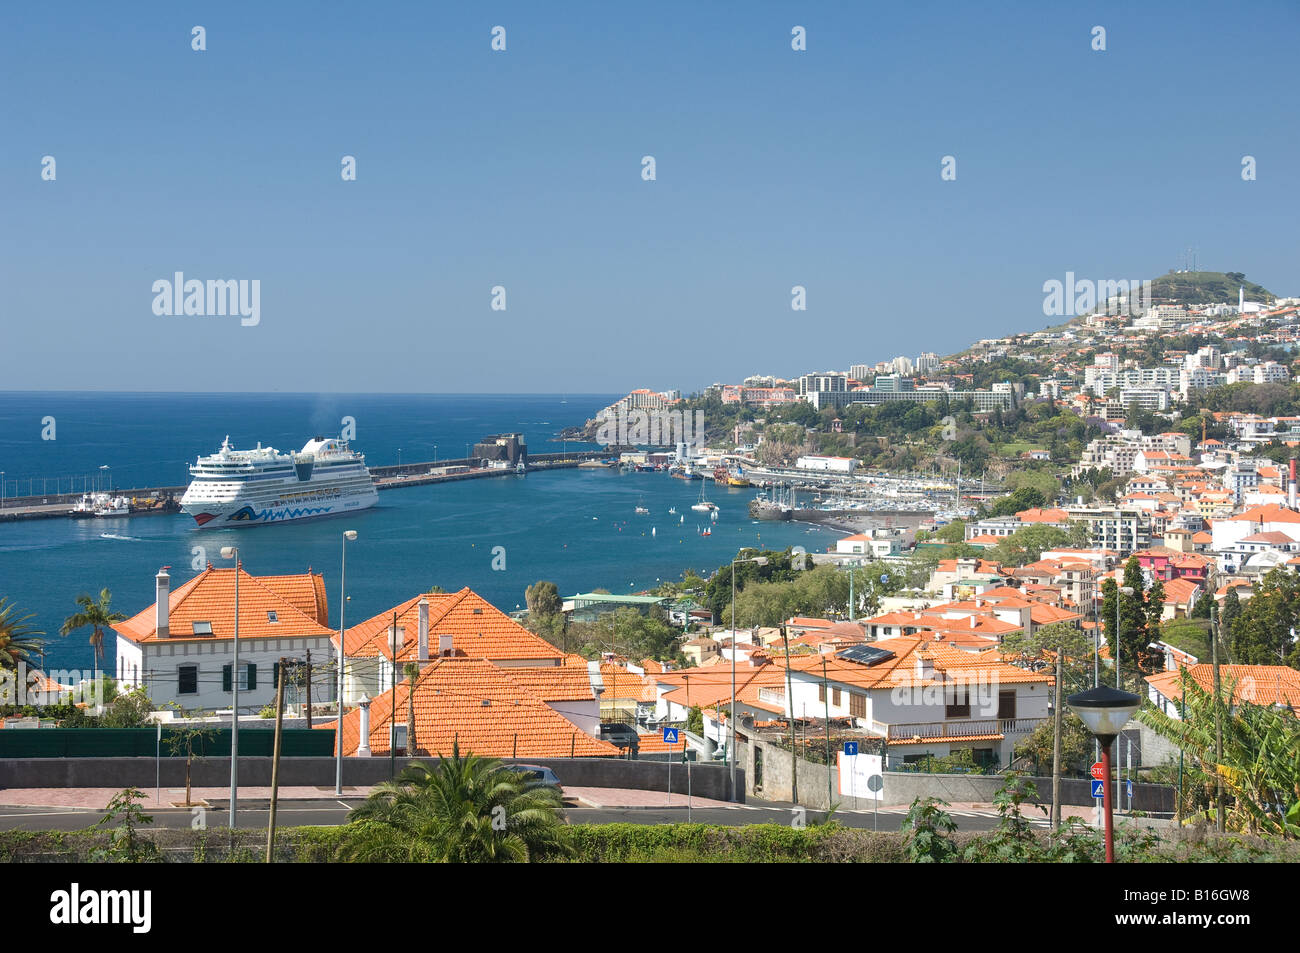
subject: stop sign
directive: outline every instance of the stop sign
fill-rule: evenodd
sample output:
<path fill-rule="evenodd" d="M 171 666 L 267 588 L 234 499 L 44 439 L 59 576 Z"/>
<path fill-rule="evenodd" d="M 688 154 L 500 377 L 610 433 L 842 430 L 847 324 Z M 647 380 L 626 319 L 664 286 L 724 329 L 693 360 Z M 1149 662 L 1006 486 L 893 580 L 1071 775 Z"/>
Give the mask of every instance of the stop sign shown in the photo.
<path fill-rule="evenodd" d="M 1090 773 L 1092 778 L 1098 780 L 1105 780 L 1104 768 L 1102 762 L 1096 762 L 1091 766 Z"/>

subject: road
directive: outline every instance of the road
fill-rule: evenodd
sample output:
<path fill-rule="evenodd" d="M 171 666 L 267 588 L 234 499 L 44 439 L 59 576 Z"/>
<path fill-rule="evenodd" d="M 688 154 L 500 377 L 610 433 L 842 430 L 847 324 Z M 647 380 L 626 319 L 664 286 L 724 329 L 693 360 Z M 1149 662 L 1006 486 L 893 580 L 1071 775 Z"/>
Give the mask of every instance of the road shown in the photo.
<path fill-rule="evenodd" d="M 72 831 L 83 829 L 96 823 L 104 814 L 99 809 L 0 806 L 0 829 Z M 572 805 L 565 809 L 571 823 L 601 824 L 618 823 L 653 825 L 687 822 L 687 807 L 661 808 L 587 807 Z M 791 805 L 749 804 L 736 806 L 699 808 L 688 811 L 690 822 L 734 826 L 761 824 L 790 825 L 795 816 Z M 333 826 L 344 822 L 351 805 L 334 797 L 315 800 L 282 801 L 277 809 L 277 823 L 282 827 L 312 825 Z M 906 808 L 893 807 L 880 810 L 876 818 L 871 811 L 838 811 L 834 819 L 848 827 L 892 831 L 899 831 Z M 960 831 L 989 831 L 998 825 L 995 811 L 951 811 Z M 155 826 L 171 829 L 191 828 L 195 809 L 167 809 L 150 811 Z M 266 828 L 269 806 L 263 802 L 240 804 L 237 823 L 240 829 Z M 224 826 L 228 817 L 228 802 L 212 800 L 203 820 L 209 829 Z M 1027 811 L 1025 815 L 1036 827 L 1046 827 L 1046 820 Z M 805 819 L 808 824 L 820 820 L 822 812 L 808 810 Z"/>

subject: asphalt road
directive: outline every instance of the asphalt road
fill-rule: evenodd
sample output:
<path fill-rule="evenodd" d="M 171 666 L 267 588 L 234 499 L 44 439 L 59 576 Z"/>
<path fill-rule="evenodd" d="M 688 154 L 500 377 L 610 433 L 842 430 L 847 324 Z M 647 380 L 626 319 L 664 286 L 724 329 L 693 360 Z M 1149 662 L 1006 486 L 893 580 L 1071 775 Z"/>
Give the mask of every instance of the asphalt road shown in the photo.
<path fill-rule="evenodd" d="M 692 809 L 670 808 L 567 807 L 566 814 L 571 822 L 592 824 L 625 823 L 652 825 L 687 822 L 702 823 L 735 826 L 770 823 L 788 826 L 796 818 L 791 806 L 749 804 L 741 806 Z M 0 807 L 0 829 L 76 831 L 94 825 L 104 814 L 94 809 L 32 807 Z M 317 800 L 281 802 L 276 811 L 279 826 L 336 825 L 344 822 L 351 805 L 330 797 Z M 835 819 L 847 827 L 899 831 L 906 808 L 881 809 L 875 818 L 872 811 L 837 811 Z M 991 811 L 952 811 L 952 816 L 962 831 L 986 831 L 997 827 L 997 814 Z M 237 823 L 240 829 L 266 828 L 270 806 L 263 802 L 240 804 Z M 165 809 L 151 811 L 155 826 L 172 829 L 190 828 L 195 820 L 191 809 Z M 208 828 L 224 827 L 228 819 L 228 802 L 211 801 L 204 820 Z M 821 812 L 808 810 L 804 822 L 813 823 L 820 819 Z M 1045 827 L 1047 822 L 1026 811 L 1026 816 L 1037 826 Z"/>

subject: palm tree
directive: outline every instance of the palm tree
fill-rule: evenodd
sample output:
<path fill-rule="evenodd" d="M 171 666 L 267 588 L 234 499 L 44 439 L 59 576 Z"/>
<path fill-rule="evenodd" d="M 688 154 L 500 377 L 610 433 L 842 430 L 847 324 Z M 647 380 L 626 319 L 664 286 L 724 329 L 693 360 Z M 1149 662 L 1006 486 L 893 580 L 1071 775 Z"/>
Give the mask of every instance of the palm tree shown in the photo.
<path fill-rule="evenodd" d="M 65 636 L 76 630 L 89 626 L 93 628 L 88 643 L 94 648 L 96 660 L 102 660 L 104 656 L 104 629 L 127 618 L 124 614 L 111 612 L 111 592 L 106 588 L 101 590 L 97 601 L 87 594 L 81 594 L 75 599 L 81 610 L 68 617 L 64 622 L 59 633 Z"/>
<path fill-rule="evenodd" d="M 12 669 L 16 672 L 20 663 L 31 664 L 36 657 L 40 655 L 45 641 L 41 638 L 45 633 L 34 628 L 29 621 L 34 618 L 34 614 L 17 615 L 17 606 L 4 597 L 0 597 L 0 669 Z"/>
<path fill-rule="evenodd" d="M 520 862 L 569 853 L 559 789 L 515 770 L 496 759 L 461 754 L 457 743 L 450 758 L 440 756 L 437 764 L 416 761 L 407 767 L 394 782 L 381 783 L 364 803 L 352 811 L 348 820 L 352 827 L 342 849 L 346 859 L 357 862 Z"/>

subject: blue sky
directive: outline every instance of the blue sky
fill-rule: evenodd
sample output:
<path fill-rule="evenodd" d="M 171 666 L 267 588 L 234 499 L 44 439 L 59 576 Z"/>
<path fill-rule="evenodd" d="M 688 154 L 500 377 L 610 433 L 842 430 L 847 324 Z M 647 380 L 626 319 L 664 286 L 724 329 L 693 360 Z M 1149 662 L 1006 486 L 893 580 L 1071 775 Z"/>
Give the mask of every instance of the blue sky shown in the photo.
<path fill-rule="evenodd" d="M 8 389 L 497 392 L 614 392 L 636 387 L 693 389 L 753 373 L 796 374 L 929 350 L 951 352 L 978 338 L 1044 327 L 1042 282 L 1055 277 L 1151 278 L 1177 266 L 1190 246 L 1205 269 L 1241 271 L 1279 294 L 1300 294 L 1295 51 L 1300 9 L 1293 2 L 1253 4 L 1248 17 L 1226 4 L 1057 4 L 657 3 L 374 3 L 347 5 L 170 2 L 5 4 L 0 18 L 0 303 Z M 262 319 L 154 315 L 152 283 L 179 271 L 198 279 L 259 279 Z M 807 287 L 808 311 L 790 310 L 791 286 Z M 1241 156 L 1256 156 L 1258 181 L 1241 181 Z M 807 28 L 807 51 L 790 50 L 790 28 Z M 357 157 L 357 181 L 340 180 L 343 155 Z M 492 286 L 506 287 L 507 311 L 489 309 Z M 491 27 L 506 27 L 507 51 L 490 50 Z M 657 181 L 641 180 L 641 156 L 657 158 Z M 942 156 L 956 156 L 957 180 L 940 180 Z M 1090 49 L 1092 26 L 1107 28 L 1107 51 Z M 207 51 L 191 50 L 193 25 L 206 27 Z M 57 180 L 41 181 L 42 156 L 55 156 Z"/>

